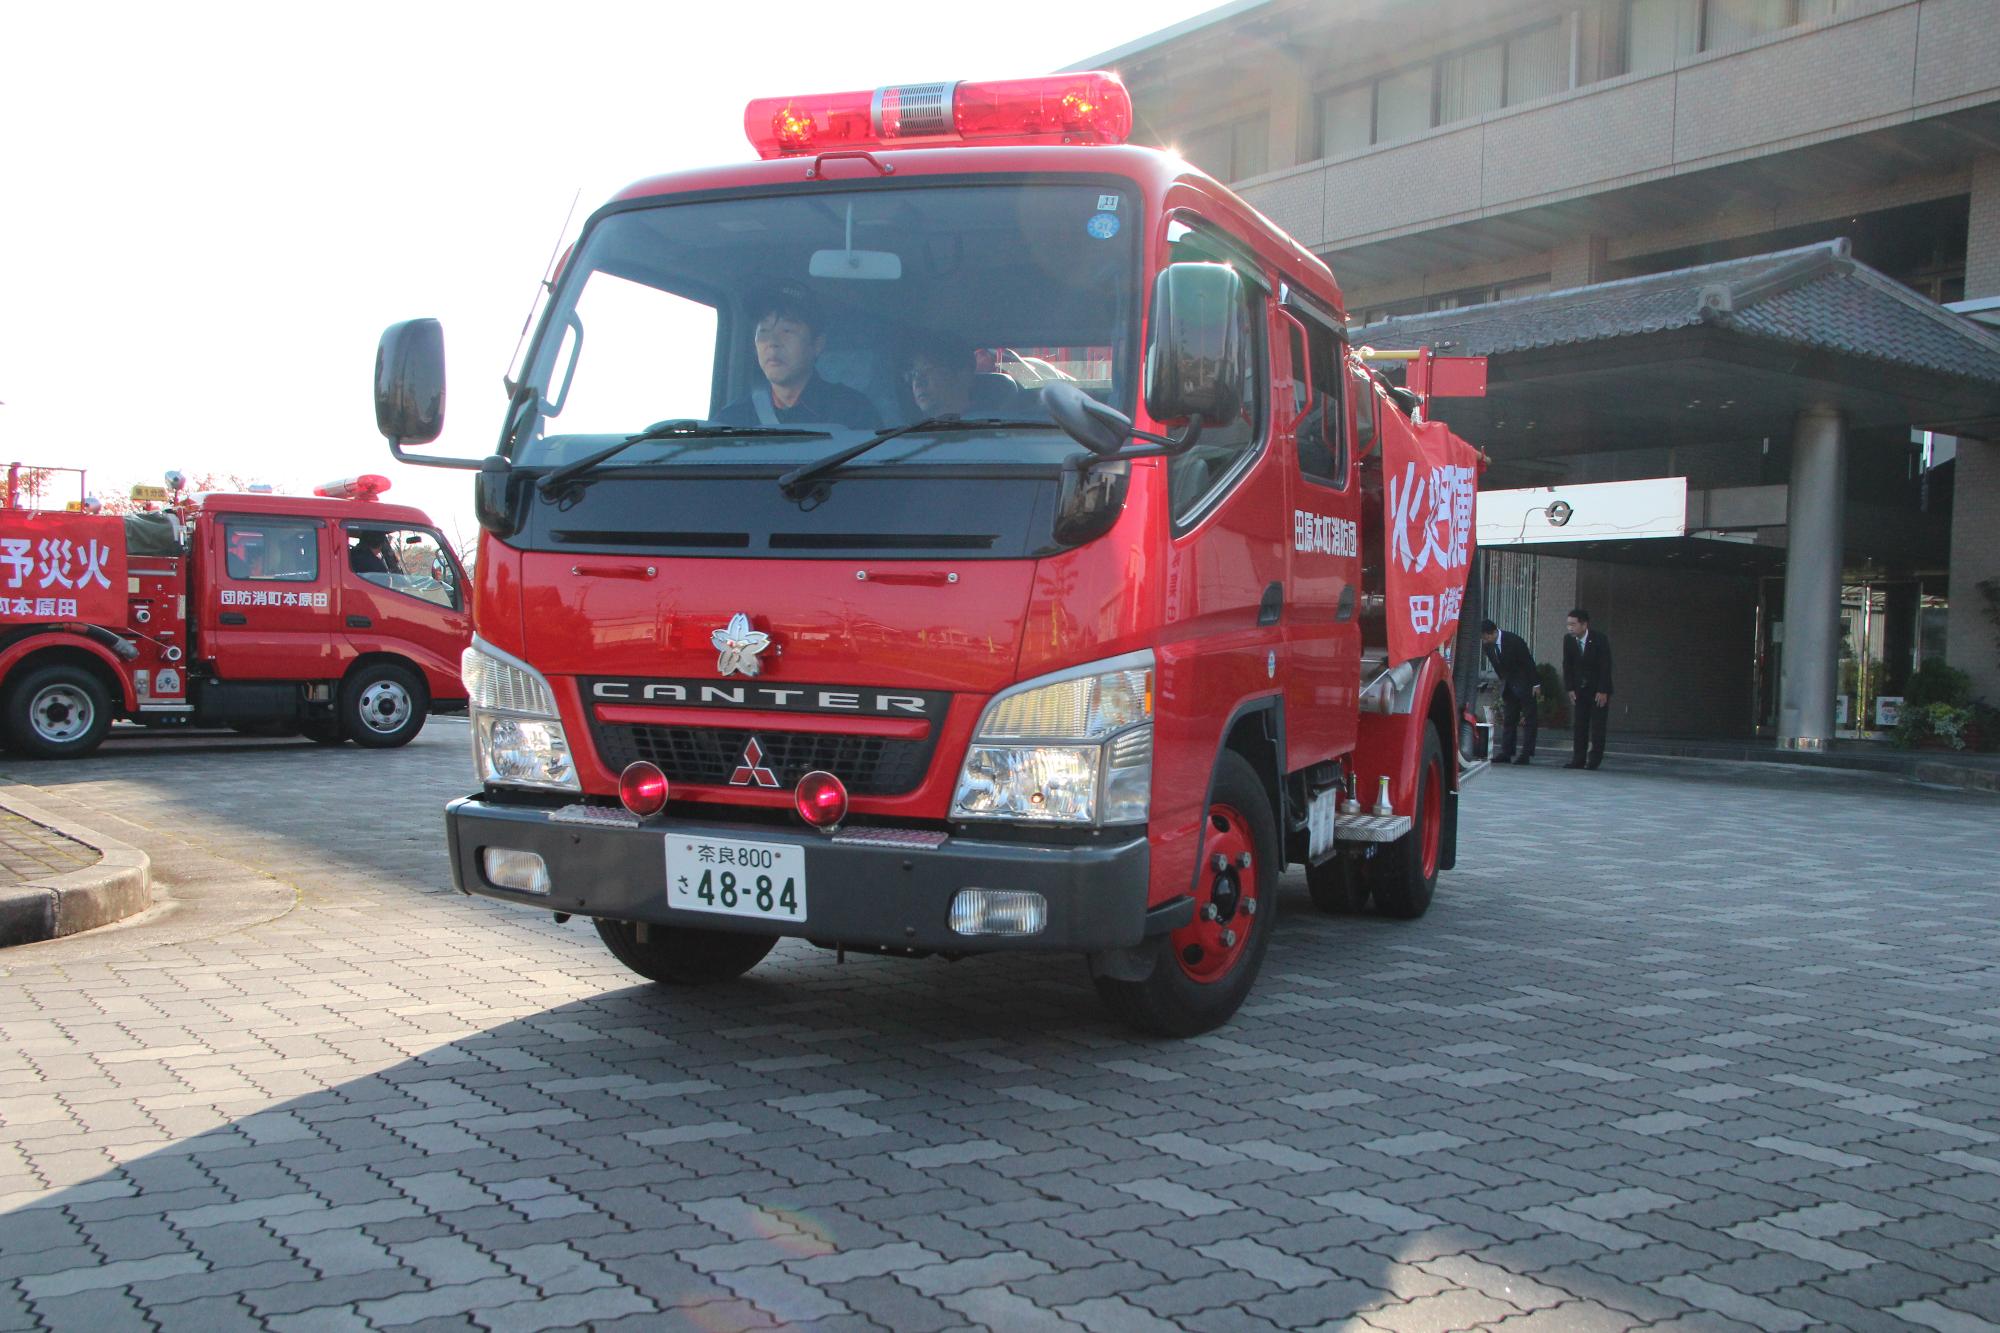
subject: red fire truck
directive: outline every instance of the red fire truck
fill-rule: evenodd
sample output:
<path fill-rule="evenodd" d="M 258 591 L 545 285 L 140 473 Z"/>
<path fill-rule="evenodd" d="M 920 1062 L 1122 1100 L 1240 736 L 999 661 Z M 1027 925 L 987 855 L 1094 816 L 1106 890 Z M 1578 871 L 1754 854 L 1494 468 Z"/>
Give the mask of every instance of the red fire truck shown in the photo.
<path fill-rule="evenodd" d="M 321 743 L 389 747 L 408 743 L 430 712 L 464 708 L 459 659 L 472 634 L 464 577 L 448 542 L 423 511 L 379 501 L 388 479 L 370 475 L 320 487 L 313 498 L 257 494 L 170 495 L 160 509 L 122 516 L 0 507 L 0 727 L 10 748 L 41 758 L 77 757 L 95 750 L 117 717 L 149 726 L 229 726 L 262 733 L 302 733 Z"/>
<path fill-rule="evenodd" d="M 1419 356 L 1395 387 L 1346 338 L 1341 293 L 1325 265 L 1212 179 L 1171 154 L 1126 146 L 1131 104 L 1114 75 L 1087 74 L 754 101 L 745 119 L 760 162 L 644 180 L 596 212 L 565 259 L 520 365 L 497 453 L 479 462 L 410 452 L 438 437 L 444 392 L 442 333 L 430 319 L 390 327 L 376 361 L 377 420 L 399 459 L 478 469 L 477 638 L 464 658 L 481 790 L 447 809 L 454 874 L 461 890 L 593 919 L 611 953 L 642 976 L 674 985 L 716 982 L 746 972 L 784 935 L 842 950 L 948 957 L 1007 949 L 1080 952 L 1108 1006 L 1141 1029 L 1187 1035 L 1227 1020 L 1248 992 L 1272 933 L 1281 870 L 1299 863 L 1321 907 L 1419 917 L 1454 855 L 1460 763 L 1449 665 L 1470 558 L 1477 452 L 1422 415 L 1427 393 L 1480 390 L 1484 366 Z"/>

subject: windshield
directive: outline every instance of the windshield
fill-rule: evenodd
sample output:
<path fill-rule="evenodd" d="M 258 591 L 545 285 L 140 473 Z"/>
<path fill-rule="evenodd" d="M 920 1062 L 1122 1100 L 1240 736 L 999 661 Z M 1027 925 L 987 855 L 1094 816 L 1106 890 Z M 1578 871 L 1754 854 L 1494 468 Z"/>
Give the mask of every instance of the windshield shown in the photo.
<path fill-rule="evenodd" d="M 1127 183 L 901 184 L 638 207 L 600 218 L 573 259 L 527 372 L 534 415 L 513 432 L 515 462 L 552 468 L 571 464 L 661 422 L 679 425 L 606 458 L 600 468 L 792 467 L 826 458 L 881 430 L 937 417 L 1037 423 L 1047 434 L 1006 427 L 912 431 L 868 451 L 856 468 L 890 465 L 1051 466 L 1078 451 L 1050 422 L 1037 390 L 1060 378 L 1127 412 L 1132 395 L 1138 193 Z"/>

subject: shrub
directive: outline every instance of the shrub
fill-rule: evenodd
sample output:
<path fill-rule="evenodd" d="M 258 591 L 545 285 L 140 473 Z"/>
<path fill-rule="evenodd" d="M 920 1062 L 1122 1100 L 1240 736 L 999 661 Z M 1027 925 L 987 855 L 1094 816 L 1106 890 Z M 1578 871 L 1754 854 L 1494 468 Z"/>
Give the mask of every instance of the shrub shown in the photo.
<path fill-rule="evenodd" d="M 1541 687 L 1541 694 L 1539 702 L 1539 718 L 1542 724 L 1559 725 L 1569 722 L 1568 702 L 1559 669 L 1545 662 L 1538 664 L 1538 675 Z"/>
<path fill-rule="evenodd" d="M 1972 680 L 1967 672 L 1950 666 L 1938 658 L 1928 658 L 1910 676 L 1903 693 L 1903 708 L 1906 715 L 1913 709 L 1920 710 L 1939 704 L 1961 709 L 1972 703 Z"/>

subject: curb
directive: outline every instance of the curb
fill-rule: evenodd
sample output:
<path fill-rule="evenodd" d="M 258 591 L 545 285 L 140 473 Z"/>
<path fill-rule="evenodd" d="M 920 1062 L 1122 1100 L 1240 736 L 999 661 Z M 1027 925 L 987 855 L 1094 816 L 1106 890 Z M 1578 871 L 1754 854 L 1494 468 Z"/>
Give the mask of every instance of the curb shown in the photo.
<path fill-rule="evenodd" d="M 100 861 L 89 867 L 0 890 L 0 947 L 48 940 L 109 924 L 145 910 L 150 906 L 150 859 L 144 851 L 58 815 L 18 794 L 18 787 L 0 788 L 0 808 L 99 851 Z"/>

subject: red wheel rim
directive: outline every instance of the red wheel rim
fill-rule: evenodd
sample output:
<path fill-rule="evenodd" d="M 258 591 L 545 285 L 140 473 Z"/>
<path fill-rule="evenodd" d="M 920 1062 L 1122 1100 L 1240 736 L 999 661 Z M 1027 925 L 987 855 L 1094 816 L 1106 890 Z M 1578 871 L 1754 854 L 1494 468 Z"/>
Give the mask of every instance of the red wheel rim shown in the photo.
<path fill-rule="evenodd" d="M 1429 880 L 1437 873 L 1441 842 L 1441 765 L 1434 761 L 1426 765 L 1423 777 L 1421 809 L 1422 867 L 1424 879 Z"/>
<path fill-rule="evenodd" d="M 1258 868 L 1251 826 L 1236 808 L 1219 804 L 1210 807 L 1195 900 L 1195 919 L 1170 935 L 1170 945 L 1183 972 L 1197 983 L 1212 983 L 1229 974 L 1248 946 L 1257 915 Z"/>

